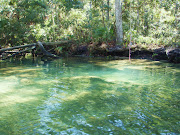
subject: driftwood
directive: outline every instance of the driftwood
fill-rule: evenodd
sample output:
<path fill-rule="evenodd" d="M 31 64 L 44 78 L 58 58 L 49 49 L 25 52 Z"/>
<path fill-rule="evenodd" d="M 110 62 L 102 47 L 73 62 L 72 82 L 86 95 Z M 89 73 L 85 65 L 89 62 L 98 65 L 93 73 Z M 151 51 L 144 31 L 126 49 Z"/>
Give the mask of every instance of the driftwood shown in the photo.
<path fill-rule="evenodd" d="M 13 54 L 9 56 L 8 56 L 5 58 L 3 59 L 6 59 L 12 57 L 21 53 L 24 53 L 30 50 L 33 50 L 37 47 L 39 47 L 41 51 L 43 54 L 44 55 L 49 57 L 58 58 L 58 56 L 50 53 L 51 52 L 46 51 L 43 45 L 50 46 L 58 46 L 71 43 L 74 42 L 70 40 L 68 41 L 52 42 L 46 42 L 48 43 L 44 42 L 39 42 L 31 44 L 24 45 L 18 46 L 7 48 L 0 49 L 0 54 L 4 52 L 4 53 Z M 9 50 L 17 49 L 21 49 L 19 48 L 28 48 L 26 49 L 21 51 L 15 52 L 12 51 L 11 53 Z M 10 52 L 5 52 L 8 51 Z"/>
<path fill-rule="evenodd" d="M 36 43 L 34 43 L 32 44 L 25 45 L 19 46 L 18 46 L 7 48 L 0 49 L 0 52 L 4 52 L 10 50 L 22 48 L 31 47 L 36 46 Z"/>
<path fill-rule="evenodd" d="M 57 58 L 59 57 L 55 55 L 50 53 L 47 51 L 45 49 L 42 43 L 41 42 L 37 42 L 37 44 L 39 47 L 42 53 L 46 56 L 51 57 Z"/>
<path fill-rule="evenodd" d="M 28 48 L 26 49 L 15 53 L 9 56 L 6 56 L 8 57 L 1 59 L 3 60 L 7 59 L 11 57 L 13 57 L 19 54 L 27 52 L 27 51 L 35 49 L 35 46 L 34 46 L 30 48 Z"/>
<path fill-rule="evenodd" d="M 34 44 L 30 44 L 18 46 L 7 48 L 0 49 L 0 52 L 4 52 L 10 50 L 16 49 L 29 47 L 36 46 L 37 46 L 37 43 L 32 43 Z M 66 44 L 74 42 L 71 40 L 69 40 L 67 41 L 53 42 L 42 42 L 43 45 L 50 46 L 56 46 L 57 44 L 57 46 Z"/>

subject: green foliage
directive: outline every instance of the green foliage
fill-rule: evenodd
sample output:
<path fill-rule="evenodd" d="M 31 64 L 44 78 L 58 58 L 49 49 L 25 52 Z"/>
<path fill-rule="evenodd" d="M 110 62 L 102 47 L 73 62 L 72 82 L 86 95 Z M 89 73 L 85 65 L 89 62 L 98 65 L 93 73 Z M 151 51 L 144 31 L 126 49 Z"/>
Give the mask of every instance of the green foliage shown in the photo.
<path fill-rule="evenodd" d="M 152 58 L 154 58 L 159 55 L 155 53 L 152 55 Z"/>
<path fill-rule="evenodd" d="M 47 0 L 8 0 L 0 2 L 0 11 L 1 15 L 0 20 L 0 44 L 3 45 L 13 45 L 11 46 L 27 43 L 31 43 L 40 40 L 45 42 L 50 41 L 66 40 L 73 39 L 82 43 L 86 42 L 111 41 L 115 39 L 116 34 L 114 10 L 114 1 L 109 2 L 101 0 L 54 0 L 49 1 Z M 180 27 L 179 20 L 180 17 L 179 8 L 180 3 L 176 0 L 158 1 L 146 0 L 148 1 L 141 0 L 137 1 L 131 0 L 124 0 L 122 6 L 123 16 L 123 27 L 124 39 L 127 44 L 130 40 L 130 31 L 132 34 L 131 36 L 133 41 L 140 44 L 148 44 L 167 45 L 165 46 L 172 45 L 180 46 L 180 42 L 179 31 Z"/>
<path fill-rule="evenodd" d="M 35 36 L 36 33 L 31 31 L 37 31 L 39 30 L 37 29 L 38 30 L 33 29 L 33 30 L 31 29 L 35 27 L 34 25 L 39 24 L 39 25 L 43 23 L 43 14 L 41 13 L 45 13 L 46 5 L 40 1 L 29 0 L 31 1 L 23 0 L 21 1 L 11 0 L 8 6 L 8 3 L 5 4 L 3 9 L 2 7 L 1 10 L 2 17 L 0 20 L 0 40 L 1 44 L 17 45 L 21 44 L 34 42 L 34 41 L 39 39 L 39 35 L 37 35 Z"/>
<path fill-rule="evenodd" d="M 57 54 L 62 54 L 63 52 L 63 47 L 59 46 L 61 47 L 56 47 L 55 50 Z"/>

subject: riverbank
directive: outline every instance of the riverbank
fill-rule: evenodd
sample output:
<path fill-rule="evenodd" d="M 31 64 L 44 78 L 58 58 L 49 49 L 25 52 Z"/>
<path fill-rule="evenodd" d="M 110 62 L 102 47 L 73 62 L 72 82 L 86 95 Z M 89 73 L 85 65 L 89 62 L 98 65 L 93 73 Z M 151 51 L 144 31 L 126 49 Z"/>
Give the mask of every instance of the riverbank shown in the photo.
<path fill-rule="evenodd" d="M 158 61 L 165 61 L 173 63 L 180 63 L 180 48 L 175 47 L 153 46 L 137 45 L 132 45 L 130 49 L 131 58 L 146 59 Z M 84 45 L 80 45 L 75 48 L 71 47 L 70 55 L 75 56 L 92 56 L 96 57 L 98 56 L 113 57 L 116 59 L 122 59 L 122 57 L 129 57 L 129 48 L 128 46 L 124 47 L 121 47 L 113 45 L 108 45 L 104 43 L 92 43 L 94 44 Z"/>
<path fill-rule="evenodd" d="M 56 45 L 58 46 L 55 48 L 47 46 L 44 47 L 48 50 L 52 50 L 50 52 L 59 56 L 62 57 L 70 56 L 71 57 L 79 56 L 82 57 L 105 57 L 115 59 L 128 59 L 129 57 L 129 46 L 124 46 L 122 47 L 116 46 L 114 42 L 104 43 L 96 42 L 98 43 L 80 44 L 80 45 L 76 43 L 66 44 L 63 46 Z M 163 61 L 173 63 L 180 63 L 180 48 L 178 47 L 168 47 L 153 45 L 140 45 L 136 44 L 131 46 L 130 51 L 130 56 L 131 58 L 140 59 L 145 59 L 157 61 Z M 7 52 L 5 53 L 1 53 L 0 55 L 0 59 L 5 59 L 3 58 L 9 57 Z M 45 55 L 40 51 L 36 49 L 36 56 L 40 56 L 41 57 Z M 29 54 L 26 52 L 24 53 L 19 53 L 20 57 L 25 57 L 26 53 Z M 33 52 L 28 52 L 30 53 L 32 53 Z"/>

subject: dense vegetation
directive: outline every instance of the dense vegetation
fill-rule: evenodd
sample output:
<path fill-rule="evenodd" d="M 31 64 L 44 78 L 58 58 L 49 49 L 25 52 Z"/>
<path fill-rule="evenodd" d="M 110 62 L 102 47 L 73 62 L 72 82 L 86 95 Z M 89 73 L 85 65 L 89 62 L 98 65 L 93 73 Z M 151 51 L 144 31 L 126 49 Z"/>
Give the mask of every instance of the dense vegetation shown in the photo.
<path fill-rule="evenodd" d="M 105 0 L 107 1 L 99 0 L 1 0 L 0 5 L 0 10 L 1 14 L 0 21 L 0 44 L 3 46 L 12 46 L 40 41 L 48 42 L 72 39 L 81 43 L 100 42 L 110 42 L 115 41 L 116 37 L 115 12 L 115 0 Z M 170 45 L 180 46 L 179 35 L 180 23 L 179 25 L 180 18 L 179 7 L 180 3 L 179 0 L 168 0 L 164 1 L 160 0 L 124 0 L 122 3 L 122 12 L 123 44 L 127 45 L 130 39 L 130 35 L 132 35 L 132 42 L 138 44 L 155 45 L 172 46 Z"/>

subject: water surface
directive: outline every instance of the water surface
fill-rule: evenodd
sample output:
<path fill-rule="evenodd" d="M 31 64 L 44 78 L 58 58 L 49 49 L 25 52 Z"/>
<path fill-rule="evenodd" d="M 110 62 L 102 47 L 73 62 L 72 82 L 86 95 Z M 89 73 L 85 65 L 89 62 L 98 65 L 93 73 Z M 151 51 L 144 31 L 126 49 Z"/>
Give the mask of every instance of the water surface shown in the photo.
<path fill-rule="evenodd" d="M 180 96 L 180 65 L 175 65 L 166 63 L 156 62 L 145 60 L 132 60 L 131 63 L 127 60 L 113 60 L 82 58 L 68 58 L 50 61 L 28 60 L 27 59 L 0 63 L 0 135 L 19 135 L 23 134 L 36 135 L 66 135 L 70 134 L 77 135 L 99 135 L 103 134 L 108 135 L 160 135 L 176 135 L 180 134 L 180 104 L 179 100 Z"/>

